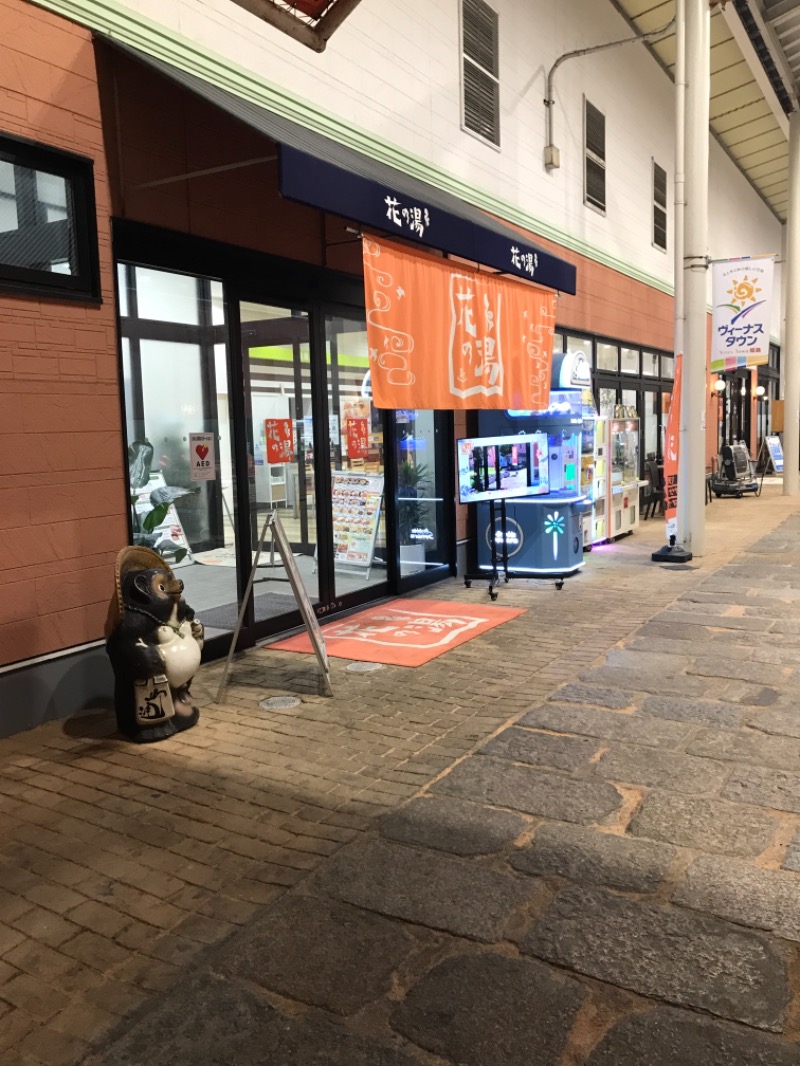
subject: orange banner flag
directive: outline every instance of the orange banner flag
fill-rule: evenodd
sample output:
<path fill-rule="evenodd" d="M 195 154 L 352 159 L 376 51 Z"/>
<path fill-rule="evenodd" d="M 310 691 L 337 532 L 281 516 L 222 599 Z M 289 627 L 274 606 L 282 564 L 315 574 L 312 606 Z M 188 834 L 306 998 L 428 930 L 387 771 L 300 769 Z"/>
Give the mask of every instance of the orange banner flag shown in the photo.
<path fill-rule="evenodd" d="M 363 251 L 367 328 L 373 400 L 379 408 L 543 410 L 549 403 L 556 293 L 533 285 L 486 273 L 379 239 L 364 236 Z"/>
<path fill-rule="evenodd" d="M 664 461 L 665 517 L 668 537 L 677 533 L 678 473 L 682 367 L 683 353 L 676 353 L 673 386 L 666 427 Z"/>

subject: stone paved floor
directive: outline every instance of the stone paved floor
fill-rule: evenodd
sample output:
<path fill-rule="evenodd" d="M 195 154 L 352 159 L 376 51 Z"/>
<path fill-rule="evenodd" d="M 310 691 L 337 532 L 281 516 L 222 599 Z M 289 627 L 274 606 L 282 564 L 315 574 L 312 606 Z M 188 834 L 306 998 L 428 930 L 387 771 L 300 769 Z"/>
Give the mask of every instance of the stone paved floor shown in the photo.
<path fill-rule="evenodd" d="M 414 1066 L 787 1066 L 800 1064 L 800 687 L 800 514 L 770 486 L 760 499 L 716 501 L 709 509 L 709 554 L 680 572 L 653 565 L 648 554 L 663 537 L 663 524 L 648 522 L 636 536 L 591 554 L 586 571 L 558 593 L 550 583 L 512 582 L 499 599 L 528 612 L 417 670 L 391 668 L 358 676 L 333 659 L 334 699 L 319 697 L 311 658 L 257 649 L 237 662 L 223 706 L 212 703 L 221 666 L 204 667 L 196 689 L 205 707 L 200 727 L 164 745 L 138 748 L 115 739 L 106 713 L 88 715 L 0 742 L 0 1060 L 4 1065 L 191 1066 Z M 485 591 L 451 582 L 425 592 L 429 598 L 488 602 Z M 303 692 L 301 707 L 279 714 L 258 708 L 265 695 Z"/>

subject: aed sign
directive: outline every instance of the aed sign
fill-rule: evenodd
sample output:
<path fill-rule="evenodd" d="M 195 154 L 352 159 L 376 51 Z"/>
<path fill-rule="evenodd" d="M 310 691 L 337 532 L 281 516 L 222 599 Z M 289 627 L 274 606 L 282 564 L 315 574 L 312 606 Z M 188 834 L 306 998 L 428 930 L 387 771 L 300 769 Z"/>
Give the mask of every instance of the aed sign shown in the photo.
<path fill-rule="evenodd" d="M 192 482 L 209 481 L 216 481 L 216 473 L 215 438 L 213 433 L 189 433 L 189 451 Z"/>

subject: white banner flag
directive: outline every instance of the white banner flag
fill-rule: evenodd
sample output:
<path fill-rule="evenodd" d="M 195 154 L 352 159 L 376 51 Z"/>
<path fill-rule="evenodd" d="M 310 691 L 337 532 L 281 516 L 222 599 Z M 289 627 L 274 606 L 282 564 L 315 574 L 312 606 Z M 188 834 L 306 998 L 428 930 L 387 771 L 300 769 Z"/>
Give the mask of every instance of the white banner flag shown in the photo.
<path fill-rule="evenodd" d="M 713 313 L 711 371 L 717 373 L 768 363 L 774 260 L 770 257 L 717 261 L 712 263 L 712 291 Z"/>

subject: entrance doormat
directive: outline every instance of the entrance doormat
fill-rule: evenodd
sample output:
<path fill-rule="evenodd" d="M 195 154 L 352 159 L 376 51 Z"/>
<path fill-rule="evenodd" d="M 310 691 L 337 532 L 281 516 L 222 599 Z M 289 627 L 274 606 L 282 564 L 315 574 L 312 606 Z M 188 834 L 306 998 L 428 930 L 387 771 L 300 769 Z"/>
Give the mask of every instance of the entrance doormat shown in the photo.
<path fill-rule="evenodd" d="M 427 600 L 397 599 L 389 603 L 370 608 L 339 621 L 326 624 L 322 628 L 328 655 L 346 659 L 410 667 L 418 667 L 491 629 L 525 613 L 524 609 L 482 605 L 468 606 L 458 603 Z M 269 645 L 268 649 L 308 653 L 313 651 L 309 638 L 305 633 Z"/>
<path fill-rule="evenodd" d="M 293 595 L 268 592 L 256 595 L 255 600 L 255 617 L 257 621 L 280 616 L 297 610 L 297 604 Z M 206 627 L 232 631 L 235 627 L 240 609 L 238 601 L 210 608 L 206 608 L 197 611 L 197 617 Z"/>
<path fill-rule="evenodd" d="M 232 547 L 225 547 L 193 554 L 194 562 L 206 565 L 229 567 L 236 567 L 237 563 L 236 550 Z M 259 562 L 259 568 L 273 566 L 270 560 L 270 552 L 268 543 L 261 555 Z M 276 550 L 274 559 L 274 567 L 282 568 L 283 564 Z M 253 562 L 257 552 L 253 551 L 252 556 Z M 294 556 L 298 557 L 301 553 L 293 552 Z"/>

